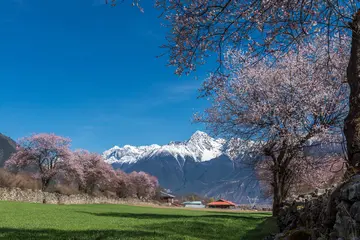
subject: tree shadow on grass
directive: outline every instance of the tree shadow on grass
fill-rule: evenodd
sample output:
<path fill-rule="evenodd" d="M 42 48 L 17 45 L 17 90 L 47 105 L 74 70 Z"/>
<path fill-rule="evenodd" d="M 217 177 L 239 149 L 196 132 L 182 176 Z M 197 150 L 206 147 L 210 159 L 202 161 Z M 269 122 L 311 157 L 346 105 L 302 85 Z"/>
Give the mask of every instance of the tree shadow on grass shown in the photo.
<path fill-rule="evenodd" d="M 255 229 L 248 231 L 244 237 L 240 238 L 240 240 L 259 239 L 261 239 L 271 234 L 278 233 L 278 229 L 275 217 L 269 217 L 267 218 L 259 224 L 257 225 Z"/>
<path fill-rule="evenodd" d="M 43 240 L 47 239 L 56 240 L 64 239 L 81 240 L 101 240 L 126 239 L 166 239 L 166 236 L 153 230 L 146 231 L 136 230 L 101 230 L 67 231 L 51 229 L 27 229 L 5 228 L 0 228 L 0 239 L 18 240 Z"/>
<path fill-rule="evenodd" d="M 208 222 L 191 220 L 189 221 L 169 221 L 165 222 L 146 225 L 142 225 L 142 229 L 152 229 L 156 231 L 169 234 L 174 237 L 183 237 L 183 239 L 194 238 L 206 240 L 215 240 L 219 239 L 224 240 L 237 240 L 241 239 L 252 240 L 260 240 L 269 234 L 260 233 L 258 234 L 248 234 L 249 229 L 251 229 L 259 223 L 259 220 L 252 219 L 254 220 L 239 221 L 231 224 L 227 222 Z"/>
<path fill-rule="evenodd" d="M 191 216 L 187 215 L 138 213 L 127 213 L 115 212 L 101 213 L 81 212 L 100 217 L 104 217 L 119 218 L 119 221 L 123 221 L 127 218 L 150 220 L 141 223 L 138 228 L 145 231 L 153 231 L 164 234 L 169 239 L 178 239 L 195 238 L 207 240 L 214 240 L 218 239 L 225 240 L 237 240 L 241 239 L 252 240 L 258 240 L 267 235 L 263 233 L 257 234 L 248 233 L 248 231 L 252 231 L 255 226 L 268 218 L 267 216 L 255 215 L 254 216 L 237 214 L 239 215 L 215 214 L 207 214 Z M 241 238 L 244 236 L 250 236 L 250 238 Z M 160 222 L 155 220 L 162 220 Z"/>
<path fill-rule="evenodd" d="M 150 224 L 148 225 L 142 225 L 143 229 L 153 229 L 160 232 L 166 233 L 173 237 L 182 237 L 183 239 L 194 238 L 205 240 L 215 240 L 219 239 L 224 240 L 238 240 L 241 234 L 239 231 L 242 226 L 241 224 L 237 225 L 229 225 L 211 222 L 189 221 L 166 221 L 168 222 Z"/>

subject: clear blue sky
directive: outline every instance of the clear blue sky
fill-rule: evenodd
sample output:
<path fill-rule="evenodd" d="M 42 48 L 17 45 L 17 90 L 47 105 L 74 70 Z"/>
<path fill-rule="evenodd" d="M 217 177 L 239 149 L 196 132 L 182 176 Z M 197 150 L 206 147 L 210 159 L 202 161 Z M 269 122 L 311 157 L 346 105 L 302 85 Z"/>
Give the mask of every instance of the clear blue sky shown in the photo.
<path fill-rule="evenodd" d="M 144 13 L 126 3 L 113 8 L 102 4 L 102 0 L 8 0 L 0 2 L 0 132 L 15 139 L 32 133 L 49 132 L 72 138 L 72 148 L 83 148 L 93 151 L 100 152 L 115 145 L 141 145 L 154 143 L 165 144 L 172 140 L 185 140 L 197 129 L 203 130 L 203 126 L 191 123 L 192 114 L 204 108 L 206 101 L 197 99 L 197 89 L 206 75 L 203 71 L 196 74 L 200 80 L 195 80 L 195 75 L 180 78 L 173 74 L 174 68 L 166 67 L 167 56 L 160 59 L 155 58 L 164 51 L 158 47 L 163 43 L 166 30 L 160 25 L 159 12 L 152 7 L 153 1 L 143 1 Z"/>

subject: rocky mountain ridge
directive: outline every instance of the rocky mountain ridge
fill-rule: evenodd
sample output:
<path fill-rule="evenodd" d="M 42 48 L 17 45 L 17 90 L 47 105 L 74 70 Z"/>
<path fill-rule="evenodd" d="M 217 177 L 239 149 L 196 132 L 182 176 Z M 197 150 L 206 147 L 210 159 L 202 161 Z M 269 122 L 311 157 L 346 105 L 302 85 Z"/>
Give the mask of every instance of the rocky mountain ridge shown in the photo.
<path fill-rule="evenodd" d="M 231 151 L 234 147 L 235 142 L 222 139 L 214 139 L 204 132 L 196 131 L 187 141 L 177 142 L 172 142 L 162 146 L 155 144 L 137 147 L 128 145 L 121 147 L 115 146 L 102 154 L 105 160 L 115 168 L 119 168 L 126 172 L 137 171 L 145 171 L 157 177 L 161 185 L 176 194 L 197 193 L 209 197 L 219 198 L 221 197 L 239 203 L 248 203 L 248 197 L 252 198 L 258 196 L 260 200 L 260 189 L 253 173 L 252 169 L 239 163 L 238 159 L 246 157 L 245 151 L 246 142 L 241 142 L 237 141 L 239 151 L 235 154 Z"/>
<path fill-rule="evenodd" d="M 11 138 L 0 133 L 0 167 L 3 167 L 5 162 L 10 156 L 12 154 L 16 152 L 16 142 L 12 139 Z"/>

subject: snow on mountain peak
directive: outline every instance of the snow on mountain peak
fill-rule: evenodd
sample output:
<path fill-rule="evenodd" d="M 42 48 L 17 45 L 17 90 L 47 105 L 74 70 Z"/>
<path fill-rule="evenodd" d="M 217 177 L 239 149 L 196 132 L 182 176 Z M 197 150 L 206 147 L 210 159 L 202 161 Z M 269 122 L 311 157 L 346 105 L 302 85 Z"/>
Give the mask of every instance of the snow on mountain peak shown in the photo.
<path fill-rule="evenodd" d="M 198 130 L 195 132 L 194 133 L 191 137 L 192 138 L 205 137 L 205 138 L 210 136 L 206 133 Z"/>
<path fill-rule="evenodd" d="M 154 145 L 145 146 L 141 146 L 137 147 L 129 145 L 126 145 L 122 147 L 115 146 L 112 148 L 106 151 L 104 151 L 103 156 L 107 162 L 111 164 L 114 163 L 132 163 L 137 162 L 137 160 L 141 158 L 143 155 L 160 147 L 159 145 L 153 144 Z"/>
<path fill-rule="evenodd" d="M 110 149 L 108 150 L 111 150 L 122 149 L 118 146 L 116 145 Z"/>
<path fill-rule="evenodd" d="M 196 131 L 187 142 L 186 144 L 189 149 L 197 156 L 198 160 L 203 161 L 207 161 L 217 157 L 221 155 L 223 150 L 223 146 L 225 142 L 223 139 L 215 139 L 211 137 L 207 134 L 203 132 L 199 131 Z"/>
<path fill-rule="evenodd" d="M 114 146 L 114 147 L 104 152 L 103 156 L 109 164 L 116 163 L 124 164 L 125 163 L 129 164 L 134 163 L 138 161 L 142 158 L 152 156 L 159 154 L 168 154 L 172 156 L 178 160 L 184 161 L 189 158 L 197 162 L 204 161 L 208 161 L 217 157 L 224 153 L 224 146 L 226 142 L 224 139 L 214 139 L 204 132 L 196 131 L 190 138 L 189 140 L 182 142 L 177 141 L 173 141 L 168 144 L 162 146 L 155 144 L 147 146 L 141 146 L 137 147 L 129 145 L 126 145 L 123 147 Z"/>
<path fill-rule="evenodd" d="M 124 145 L 124 148 L 136 148 L 134 146 L 128 145 Z"/>

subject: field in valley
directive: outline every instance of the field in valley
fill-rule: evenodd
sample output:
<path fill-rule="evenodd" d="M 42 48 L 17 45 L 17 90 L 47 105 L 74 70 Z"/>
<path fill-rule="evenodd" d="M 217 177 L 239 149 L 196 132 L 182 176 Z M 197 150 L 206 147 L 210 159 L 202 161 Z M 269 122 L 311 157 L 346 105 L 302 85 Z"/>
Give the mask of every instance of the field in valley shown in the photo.
<path fill-rule="evenodd" d="M 130 239 L 186 239 L 237 240 L 241 239 L 252 240 L 259 240 L 276 229 L 275 224 L 269 213 L 231 212 L 186 210 L 119 205 L 49 205 L 14 202 L 6 202 L 0 201 L 0 239 L 119 239 L 123 240 Z"/>

